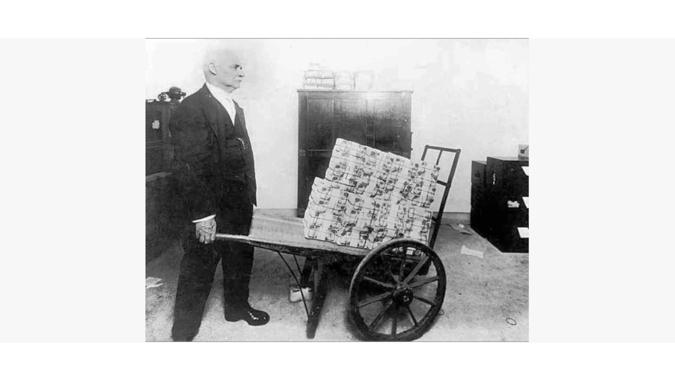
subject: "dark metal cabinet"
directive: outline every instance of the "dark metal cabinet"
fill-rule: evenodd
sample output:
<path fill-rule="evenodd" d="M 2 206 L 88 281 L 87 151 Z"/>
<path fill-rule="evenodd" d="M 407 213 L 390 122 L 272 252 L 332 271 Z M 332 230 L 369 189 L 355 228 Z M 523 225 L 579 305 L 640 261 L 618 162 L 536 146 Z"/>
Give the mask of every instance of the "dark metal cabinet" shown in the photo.
<path fill-rule="evenodd" d="M 324 90 L 298 90 L 299 98 L 299 133 L 298 186 L 298 216 L 303 216 L 315 177 L 324 177 L 336 139 L 341 138 L 384 151 L 410 158 L 411 150 L 411 101 L 412 91 L 346 91 Z"/>
<path fill-rule="evenodd" d="M 529 178 L 521 167 L 529 165 L 529 161 L 524 159 L 487 157 L 487 161 L 472 161 L 471 219 L 471 225 L 474 230 L 487 239 L 499 249 L 504 252 L 529 252 L 529 238 L 521 237 L 518 231 L 518 227 L 529 227 L 529 210 L 523 198 L 529 195 Z"/>
<path fill-rule="evenodd" d="M 170 168 L 173 152 L 170 140 L 169 123 L 172 113 L 179 103 L 149 99 L 146 103 L 146 123 L 145 127 L 146 135 L 146 263 L 159 256 L 177 234 L 177 223 L 172 218 L 173 197 L 171 183 Z"/>
<path fill-rule="evenodd" d="M 169 121 L 172 113 L 178 104 L 177 102 L 159 101 L 146 101 L 146 176 L 160 172 L 169 172 L 170 164 L 172 157 L 172 148 L 170 142 Z"/>

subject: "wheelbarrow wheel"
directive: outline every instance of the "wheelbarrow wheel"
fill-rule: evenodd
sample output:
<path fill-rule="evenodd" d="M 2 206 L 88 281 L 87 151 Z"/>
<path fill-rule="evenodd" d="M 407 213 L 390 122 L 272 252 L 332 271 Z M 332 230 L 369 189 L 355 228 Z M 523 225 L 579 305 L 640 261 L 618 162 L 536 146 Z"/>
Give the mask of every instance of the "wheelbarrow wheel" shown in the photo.
<path fill-rule="evenodd" d="M 418 339 L 431 327 L 442 306 L 446 288 L 446 273 L 442 262 L 436 253 L 426 245 L 411 239 L 395 239 L 374 249 L 359 264 L 352 278 L 350 286 L 350 319 L 364 339 L 378 341 L 408 341 Z"/>

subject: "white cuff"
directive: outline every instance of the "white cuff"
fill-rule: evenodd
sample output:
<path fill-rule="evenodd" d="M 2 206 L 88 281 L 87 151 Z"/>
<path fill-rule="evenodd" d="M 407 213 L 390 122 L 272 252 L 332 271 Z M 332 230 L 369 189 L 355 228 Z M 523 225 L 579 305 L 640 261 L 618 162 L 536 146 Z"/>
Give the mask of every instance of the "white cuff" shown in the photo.
<path fill-rule="evenodd" d="M 216 216 L 214 213 L 213 215 L 207 216 L 207 217 L 196 220 L 191 221 L 194 223 L 196 223 L 206 221 L 212 219 Z"/>

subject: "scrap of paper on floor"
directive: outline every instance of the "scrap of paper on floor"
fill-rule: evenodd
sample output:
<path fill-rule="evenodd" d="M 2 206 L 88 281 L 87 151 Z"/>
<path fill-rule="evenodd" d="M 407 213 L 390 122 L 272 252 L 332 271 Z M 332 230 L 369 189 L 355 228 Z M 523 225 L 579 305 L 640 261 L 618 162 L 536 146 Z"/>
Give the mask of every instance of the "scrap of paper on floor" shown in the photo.
<path fill-rule="evenodd" d="M 158 278 L 151 277 L 147 277 L 146 280 L 146 289 L 151 288 L 158 287 L 162 285 L 164 284 L 160 282 L 162 281 L 162 280 Z"/>
<path fill-rule="evenodd" d="M 525 196 L 522 197 L 526 207 L 529 209 L 529 197 Z"/>
<path fill-rule="evenodd" d="M 449 225 L 455 230 L 463 234 L 471 235 L 473 234 L 464 228 L 466 227 L 462 224 L 456 224 L 458 225 L 451 224 L 447 224 Z"/>
<path fill-rule="evenodd" d="M 460 252 L 462 254 L 482 258 L 484 257 L 484 253 L 482 251 L 474 250 L 467 248 L 466 246 L 462 245 Z"/>
<path fill-rule="evenodd" d="M 529 176 L 529 166 L 522 166 L 522 168 L 526 175 Z"/>

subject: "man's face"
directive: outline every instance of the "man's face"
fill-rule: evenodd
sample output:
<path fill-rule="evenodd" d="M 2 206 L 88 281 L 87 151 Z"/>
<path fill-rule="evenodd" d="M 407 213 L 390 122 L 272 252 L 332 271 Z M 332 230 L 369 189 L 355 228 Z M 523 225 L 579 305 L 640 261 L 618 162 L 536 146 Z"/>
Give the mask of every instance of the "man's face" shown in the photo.
<path fill-rule="evenodd" d="M 226 52 L 220 55 L 214 64 L 216 74 L 215 74 L 217 82 L 226 92 L 231 92 L 240 87 L 244 74 L 243 68 L 239 59 L 237 56 L 229 52 Z"/>

